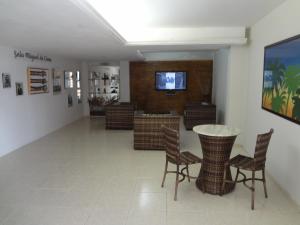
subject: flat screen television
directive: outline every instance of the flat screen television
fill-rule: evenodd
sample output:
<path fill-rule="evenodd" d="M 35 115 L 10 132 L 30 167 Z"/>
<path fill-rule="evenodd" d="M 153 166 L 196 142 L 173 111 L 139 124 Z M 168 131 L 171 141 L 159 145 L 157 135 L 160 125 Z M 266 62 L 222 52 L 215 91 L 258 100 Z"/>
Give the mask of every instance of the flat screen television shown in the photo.
<path fill-rule="evenodd" d="M 167 91 L 182 91 L 187 89 L 187 72 L 181 71 L 157 71 L 155 74 L 155 86 L 156 90 Z"/>

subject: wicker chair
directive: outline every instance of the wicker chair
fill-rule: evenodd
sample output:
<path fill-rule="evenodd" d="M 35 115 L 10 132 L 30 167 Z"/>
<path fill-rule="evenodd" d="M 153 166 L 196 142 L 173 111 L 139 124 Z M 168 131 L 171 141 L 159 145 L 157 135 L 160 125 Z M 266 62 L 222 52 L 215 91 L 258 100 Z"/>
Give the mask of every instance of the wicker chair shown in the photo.
<path fill-rule="evenodd" d="M 120 104 L 110 105 L 106 107 L 106 118 L 105 116 L 106 124 L 106 129 L 133 129 L 134 106 L 132 104 L 128 103 L 118 103 Z"/>
<path fill-rule="evenodd" d="M 251 190 L 252 194 L 251 208 L 253 211 L 254 207 L 255 180 L 263 182 L 265 197 L 268 198 L 267 192 L 265 174 L 265 169 L 266 155 L 268 147 L 273 132 L 272 128 L 268 133 L 260 134 L 257 137 L 256 145 L 255 149 L 254 158 L 249 157 L 241 155 L 238 155 L 228 161 L 225 165 L 224 175 L 222 189 L 223 193 L 224 191 L 226 181 L 234 184 L 242 182 L 245 186 Z M 226 180 L 226 169 L 230 166 L 237 168 L 236 176 L 234 181 Z M 252 172 L 252 178 L 247 178 L 245 174 L 240 171 L 240 169 Z M 262 178 L 255 178 L 255 171 L 262 171 Z M 248 181 L 252 181 L 252 185 L 250 186 L 245 183 Z M 239 180 L 238 179 L 239 174 L 243 175 L 243 179 Z"/>
<path fill-rule="evenodd" d="M 179 132 L 165 126 L 162 126 L 162 130 L 164 139 L 165 140 L 166 160 L 165 167 L 162 184 L 161 187 L 164 187 L 164 183 L 166 178 L 166 174 L 169 173 L 176 173 L 175 192 L 174 199 L 176 202 L 177 198 L 177 194 L 178 184 L 184 180 L 187 175 L 187 177 L 189 182 L 190 182 L 190 178 L 194 178 L 189 175 L 189 170 L 188 166 L 192 164 L 201 163 L 203 159 L 201 159 L 195 155 L 187 151 L 183 152 L 180 152 L 179 143 Z M 176 166 L 176 171 L 168 171 L 168 164 L 169 162 L 175 164 Z M 179 166 L 185 166 L 180 170 L 179 171 Z M 179 181 L 179 175 L 183 176 L 182 177 Z M 186 174 L 183 173 L 184 170 L 186 170 Z"/>

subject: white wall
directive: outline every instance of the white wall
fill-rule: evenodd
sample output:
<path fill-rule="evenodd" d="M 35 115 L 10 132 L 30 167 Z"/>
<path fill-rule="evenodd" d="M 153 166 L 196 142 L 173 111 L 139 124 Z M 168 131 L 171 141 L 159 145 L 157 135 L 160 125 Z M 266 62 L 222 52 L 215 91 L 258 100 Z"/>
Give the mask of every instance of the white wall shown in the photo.
<path fill-rule="evenodd" d="M 261 109 L 262 84 L 263 80 L 263 68 L 264 48 L 265 46 L 296 35 L 300 33 L 300 15 L 299 11 L 300 7 L 300 0 L 288 0 L 252 27 L 250 32 L 249 69 L 247 109 L 247 113 L 246 134 L 247 138 L 245 147 L 253 154 L 255 141 L 257 133 L 268 131 L 270 128 L 274 128 L 275 132 L 272 138 L 267 159 L 267 170 L 276 180 L 290 195 L 300 206 L 300 181 L 299 177 L 300 169 L 300 126 L 296 124 Z"/>
<path fill-rule="evenodd" d="M 221 49 L 215 53 L 214 60 L 213 87 L 213 101 L 216 105 L 217 109 L 217 122 L 220 124 L 225 124 L 229 126 L 241 129 L 241 134 L 236 138 L 235 144 L 244 145 L 246 112 L 248 81 L 248 46 L 233 46 L 228 49 Z"/>
<path fill-rule="evenodd" d="M 227 97 L 225 117 L 226 125 L 231 127 L 235 127 L 241 129 L 241 134 L 237 138 L 235 143 L 243 145 L 244 144 L 246 120 L 247 97 L 248 83 L 248 77 L 249 67 L 248 69 L 249 60 L 248 56 L 249 54 L 249 50 L 248 46 L 232 46 L 230 49 L 228 59 L 228 69 L 227 92 Z"/>
<path fill-rule="evenodd" d="M 13 53 L 14 49 L 5 47 L 0 47 L 0 73 L 5 72 L 11 74 L 12 88 L 3 89 L 1 80 L 0 85 L 0 156 L 8 153 L 47 134 L 81 117 L 83 113 L 82 106 L 77 104 L 76 93 L 75 89 L 70 92 L 73 94 L 73 107 L 68 108 L 67 101 L 68 91 L 64 90 L 58 95 L 53 95 L 52 90 L 52 79 L 50 79 L 50 92 L 46 94 L 28 95 L 27 84 L 27 67 L 34 67 L 50 69 L 54 68 L 56 69 L 76 71 L 79 67 L 78 62 L 63 59 L 51 56 L 52 62 L 31 61 L 27 59 L 15 59 Z M 16 96 L 15 86 L 15 82 L 23 82 L 24 88 L 24 95 L 20 96 Z"/>
<path fill-rule="evenodd" d="M 214 57 L 213 88 L 213 103 L 216 104 L 217 116 L 217 123 L 221 124 L 225 124 L 227 106 L 228 78 L 228 67 L 229 53 L 229 49 L 220 49 L 220 50 L 216 52 Z"/>
<path fill-rule="evenodd" d="M 120 101 L 123 102 L 130 102 L 130 81 L 129 62 L 127 61 L 121 61 L 120 64 Z"/>

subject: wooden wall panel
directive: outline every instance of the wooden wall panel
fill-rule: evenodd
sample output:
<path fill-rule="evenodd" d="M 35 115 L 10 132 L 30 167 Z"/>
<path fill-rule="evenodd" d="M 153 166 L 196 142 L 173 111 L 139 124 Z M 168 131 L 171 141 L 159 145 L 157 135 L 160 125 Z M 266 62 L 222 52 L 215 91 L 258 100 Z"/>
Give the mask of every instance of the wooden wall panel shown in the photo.
<path fill-rule="evenodd" d="M 144 110 L 151 113 L 168 111 L 171 110 L 175 110 L 179 113 L 182 114 L 186 102 L 191 102 L 202 101 L 211 102 L 212 86 L 212 80 L 213 64 L 212 60 L 202 60 L 200 61 L 169 61 L 135 62 L 130 62 L 130 88 L 131 102 L 135 103 L 140 110 Z M 157 91 L 155 88 L 155 71 L 187 71 L 187 91 L 176 91 L 174 95 L 169 95 L 164 91 Z"/>

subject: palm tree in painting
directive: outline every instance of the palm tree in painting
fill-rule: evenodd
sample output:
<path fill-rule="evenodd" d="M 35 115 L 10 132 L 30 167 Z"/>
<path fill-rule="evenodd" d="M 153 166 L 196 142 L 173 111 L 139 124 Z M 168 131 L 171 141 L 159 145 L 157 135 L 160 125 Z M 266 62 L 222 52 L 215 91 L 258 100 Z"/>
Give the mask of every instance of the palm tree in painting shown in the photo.
<path fill-rule="evenodd" d="M 273 92 L 273 88 L 265 87 L 263 90 L 263 104 L 265 104 L 267 100 L 267 98 L 273 95 L 272 92 Z"/>
<path fill-rule="evenodd" d="M 284 78 L 285 65 L 281 63 L 279 59 L 275 59 L 275 60 L 269 63 L 267 69 L 268 70 L 272 71 L 272 82 L 274 89 L 275 87 L 276 95 L 279 95 L 279 88 L 281 85 Z M 273 97 L 273 90 L 272 92 L 272 99 Z"/>
<path fill-rule="evenodd" d="M 300 85 L 300 68 L 297 66 L 288 66 L 285 72 L 284 73 L 284 79 L 283 84 L 287 91 L 287 98 L 285 111 L 285 115 L 287 115 L 289 102 L 292 94 L 293 95 L 294 95 Z"/>
<path fill-rule="evenodd" d="M 292 112 L 292 118 L 297 120 L 300 121 L 300 87 L 298 90 L 297 88 L 296 95 L 297 96 L 293 96 L 292 100 L 294 105 Z"/>
<path fill-rule="evenodd" d="M 275 94 L 272 99 L 272 110 L 279 113 L 284 114 L 285 110 L 284 112 L 284 107 L 286 104 L 286 91 L 285 91 L 281 88 L 280 87 L 276 87 L 278 91 L 275 92 Z"/>

